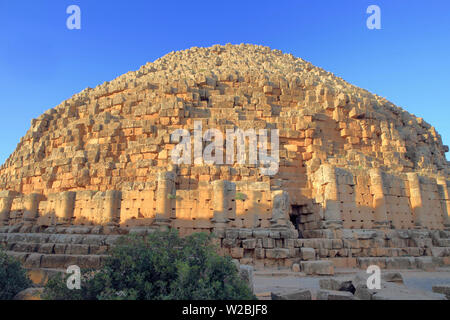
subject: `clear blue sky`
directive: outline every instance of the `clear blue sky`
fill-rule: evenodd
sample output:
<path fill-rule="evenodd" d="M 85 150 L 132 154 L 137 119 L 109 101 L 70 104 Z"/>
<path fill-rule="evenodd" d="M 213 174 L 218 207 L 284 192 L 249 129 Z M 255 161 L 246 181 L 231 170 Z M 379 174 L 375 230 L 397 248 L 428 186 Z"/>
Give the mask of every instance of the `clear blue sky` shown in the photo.
<path fill-rule="evenodd" d="M 214 44 L 243 43 L 263 44 L 303 58 L 333 73 L 358 86 L 385 97 L 435 126 L 446 144 L 450 144 L 450 16 L 450 0 L 370 0 L 329 0 L 255 1 L 245 0 L 207 1 L 67 0 L 0 0 L 0 162 L 3 163 L 29 128 L 32 119 L 87 87 L 94 87 L 170 52 L 196 46 L 209 46 Z M 66 8 L 72 4 L 80 5 L 82 15 L 82 30 L 68 30 L 66 26 Z M 366 9 L 371 3 L 381 7 L 382 30 L 369 30 L 366 26 Z"/>

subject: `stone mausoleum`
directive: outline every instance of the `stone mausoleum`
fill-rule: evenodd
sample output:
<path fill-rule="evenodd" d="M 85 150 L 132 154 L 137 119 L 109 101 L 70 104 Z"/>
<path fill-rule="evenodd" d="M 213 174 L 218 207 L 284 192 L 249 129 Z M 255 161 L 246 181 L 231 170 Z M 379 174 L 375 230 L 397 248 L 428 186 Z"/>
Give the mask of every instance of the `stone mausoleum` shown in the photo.
<path fill-rule="evenodd" d="M 17 256 L 30 268 L 60 268 L 73 264 L 89 267 L 98 266 L 119 235 L 131 232 L 144 234 L 158 228 L 174 228 L 185 234 L 202 231 L 214 232 L 221 251 L 244 263 L 257 266 L 289 266 L 299 262 L 306 270 L 308 261 L 323 260 L 336 266 L 359 267 L 375 264 L 385 267 L 423 267 L 450 263 L 450 167 L 444 153 L 448 151 L 434 127 L 381 97 L 347 83 L 342 79 L 303 60 L 267 47 L 241 44 L 191 49 L 172 53 L 93 89 L 88 88 L 33 120 L 29 130 L 0 170 L 0 243 L 6 245 L 9 254 Z M 177 144 L 172 135 L 175 130 L 185 129 L 193 133 L 195 121 L 200 121 L 204 130 L 214 128 L 224 133 L 228 130 L 279 130 L 278 171 L 273 175 L 262 175 L 259 163 L 208 164 L 199 162 L 175 164 L 170 153 Z M 268 154 L 275 145 L 268 139 Z M 248 147 L 245 154 L 250 157 L 252 152 Z"/>

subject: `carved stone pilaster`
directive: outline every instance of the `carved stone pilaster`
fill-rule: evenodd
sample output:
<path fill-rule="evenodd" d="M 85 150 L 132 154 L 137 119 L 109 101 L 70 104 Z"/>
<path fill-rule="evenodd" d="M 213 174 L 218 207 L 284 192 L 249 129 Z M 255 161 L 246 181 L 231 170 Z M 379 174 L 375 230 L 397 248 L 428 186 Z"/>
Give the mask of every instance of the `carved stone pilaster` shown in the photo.
<path fill-rule="evenodd" d="M 9 224 L 11 206 L 14 199 L 17 195 L 17 192 L 13 191 L 5 190 L 7 191 L 1 191 L 0 194 L 0 226 L 5 226 Z"/>
<path fill-rule="evenodd" d="M 374 228 L 379 229 L 386 229 L 390 227 L 390 223 L 387 217 L 387 209 L 384 189 L 383 186 L 383 179 L 381 170 L 379 168 L 375 168 L 370 171 L 370 182 L 371 180 L 370 190 L 373 197 L 373 206 L 375 213 L 375 217 Z"/>
<path fill-rule="evenodd" d="M 158 173 L 157 189 L 156 194 L 156 208 L 155 223 L 156 225 L 164 228 L 169 226 L 170 222 L 172 207 L 172 203 L 175 199 L 176 194 L 175 183 L 176 174 L 171 171 L 164 171 Z"/>
<path fill-rule="evenodd" d="M 74 212 L 75 200 L 76 193 L 69 191 L 67 192 L 63 192 L 57 195 L 56 200 L 55 207 L 56 225 L 70 225 L 74 216 Z"/>

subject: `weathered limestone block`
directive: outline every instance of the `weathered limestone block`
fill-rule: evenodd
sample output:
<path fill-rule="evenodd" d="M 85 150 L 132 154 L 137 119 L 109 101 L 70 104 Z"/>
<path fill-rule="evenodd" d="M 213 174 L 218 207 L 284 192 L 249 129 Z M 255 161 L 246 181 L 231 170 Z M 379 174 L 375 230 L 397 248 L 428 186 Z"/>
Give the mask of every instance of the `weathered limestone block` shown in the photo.
<path fill-rule="evenodd" d="M 439 267 L 439 263 L 436 258 L 432 257 L 415 257 L 415 263 L 417 268 L 427 271 L 433 271 L 437 268 L 435 267 Z"/>
<path fill-rule="evenodd" d="M 433 285 L 432 290 L 432 291 L 436 293 L 443 294 L 446 296 L 447 300 L 450 300 L 450 285 L 447 285 L 441 284 L 439 285 Z"/>
<path fill-rule="evenodd" d="M 312 299 L 312 295 L 310 290 L 306 289 L 296 289 L 298 290 L 294 290 L 286 291 L 288 290 L 283 291 L 279 291 L 271 292 L 271 299 L 274 300 L 310 300 Z"/>
<path fill-rule="evenodd" d="M 320 289 L 326 290 L 351 292 L 353 295 L 355 291 L 355 288 L 350 278 L 327 278 L 325 279 L 320 279 L 319 281 Z"/>
<path fill-rule="evenodd" d="M 316 256 L 315 249 L 313 248 L 300 248 L 301 256 L 302 260 L 315 260 L 315 254 Z"/>
<path fill-rule="evenodd" d="M 272 259 L 284 259 L 288 258 L 290 254 L 290 250 L 289 249 L 279 248 L 275 248 L 271 249 L 266 249 L 266 257 Z"/>
<path fill-rule="evenodd" d="M 251 229 L 239 229 L 239 238 L 242 239 L 247 239 L 252 237 L 253 233 Z"/>
<path fill-rule="evenodd" d="M 256 239 L 247 239 L 242 241 L 242 245 L 244 249 L 255 249 L 256 245 Z"/>
<path fill-rule="evenodd" d="M 317 296 L 317 300 L 356 300 L 354 296 L 351 292 L 345 291 L 326 290 L 322 290 L 324 289 L 318 291 Z"/>
<path fill-rule="evenodd" d="M 39 268 L 41 265 L 41 260 L 43 255 L 38 253 L 31 253 L 26 259 L 24 266 L 26 268 Z"/>
<path fill-rule="evenodd" d="M 272 238 L 263 238 L 262 241 L 262 246 L 265 248 L 270 249 L 274 247 L 275 243 L 274 239 Z"/>
<path fill-rule="evenodd" d="M 231 248 L 231 257 L 235 259 L 240 259 L 244 257 L 244 250 L 243 248 L 233 247 L 235 248 Z"/>
<path fill-rule="evenodd" d="M 300 263 L 302 271 L 308 275 L 334 275 L 334 269 L 333 262 L 328 260 L 320 260 L 318 261 L 301 261 Z"/>

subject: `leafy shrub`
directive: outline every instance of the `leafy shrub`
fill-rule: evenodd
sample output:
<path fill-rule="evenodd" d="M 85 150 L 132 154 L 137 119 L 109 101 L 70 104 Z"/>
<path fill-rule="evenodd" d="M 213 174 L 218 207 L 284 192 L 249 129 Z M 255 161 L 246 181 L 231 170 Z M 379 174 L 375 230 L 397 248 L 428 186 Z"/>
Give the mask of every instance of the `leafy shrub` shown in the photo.
<path fill-rule="evenodd" d="M 0 300 L 9 300 L 13 298 L 16 294 L 25 289 L 31 287 L 31 282 L 28 277 L 26 271 L 16 259 L 7 255 L 0 247 Z"/>
<path fill-rule="evenodd" d="M 103 267 L 97 271 L 82 272 L 81 290 L 68 290 L 66 284 L 67 276 L 53 278 L 48 282 L 43 295 L 44 299 L 71 300 L 78 300 L 82 299 L 93 300 L 97 299 L 118 300 L 184 300 L 188 299 L 201 300 L 253 299 L 254 295 L 243 280 L 239 277 L 237 269 L 229 257 L 219 256 L 211 242 L 211 236 L 201 233 L 181 238 L 176 231 L 157 231 L 145 237 L 135 235 L 123 236 L 112 251 L 111 256 L 107 258 Z"/>

